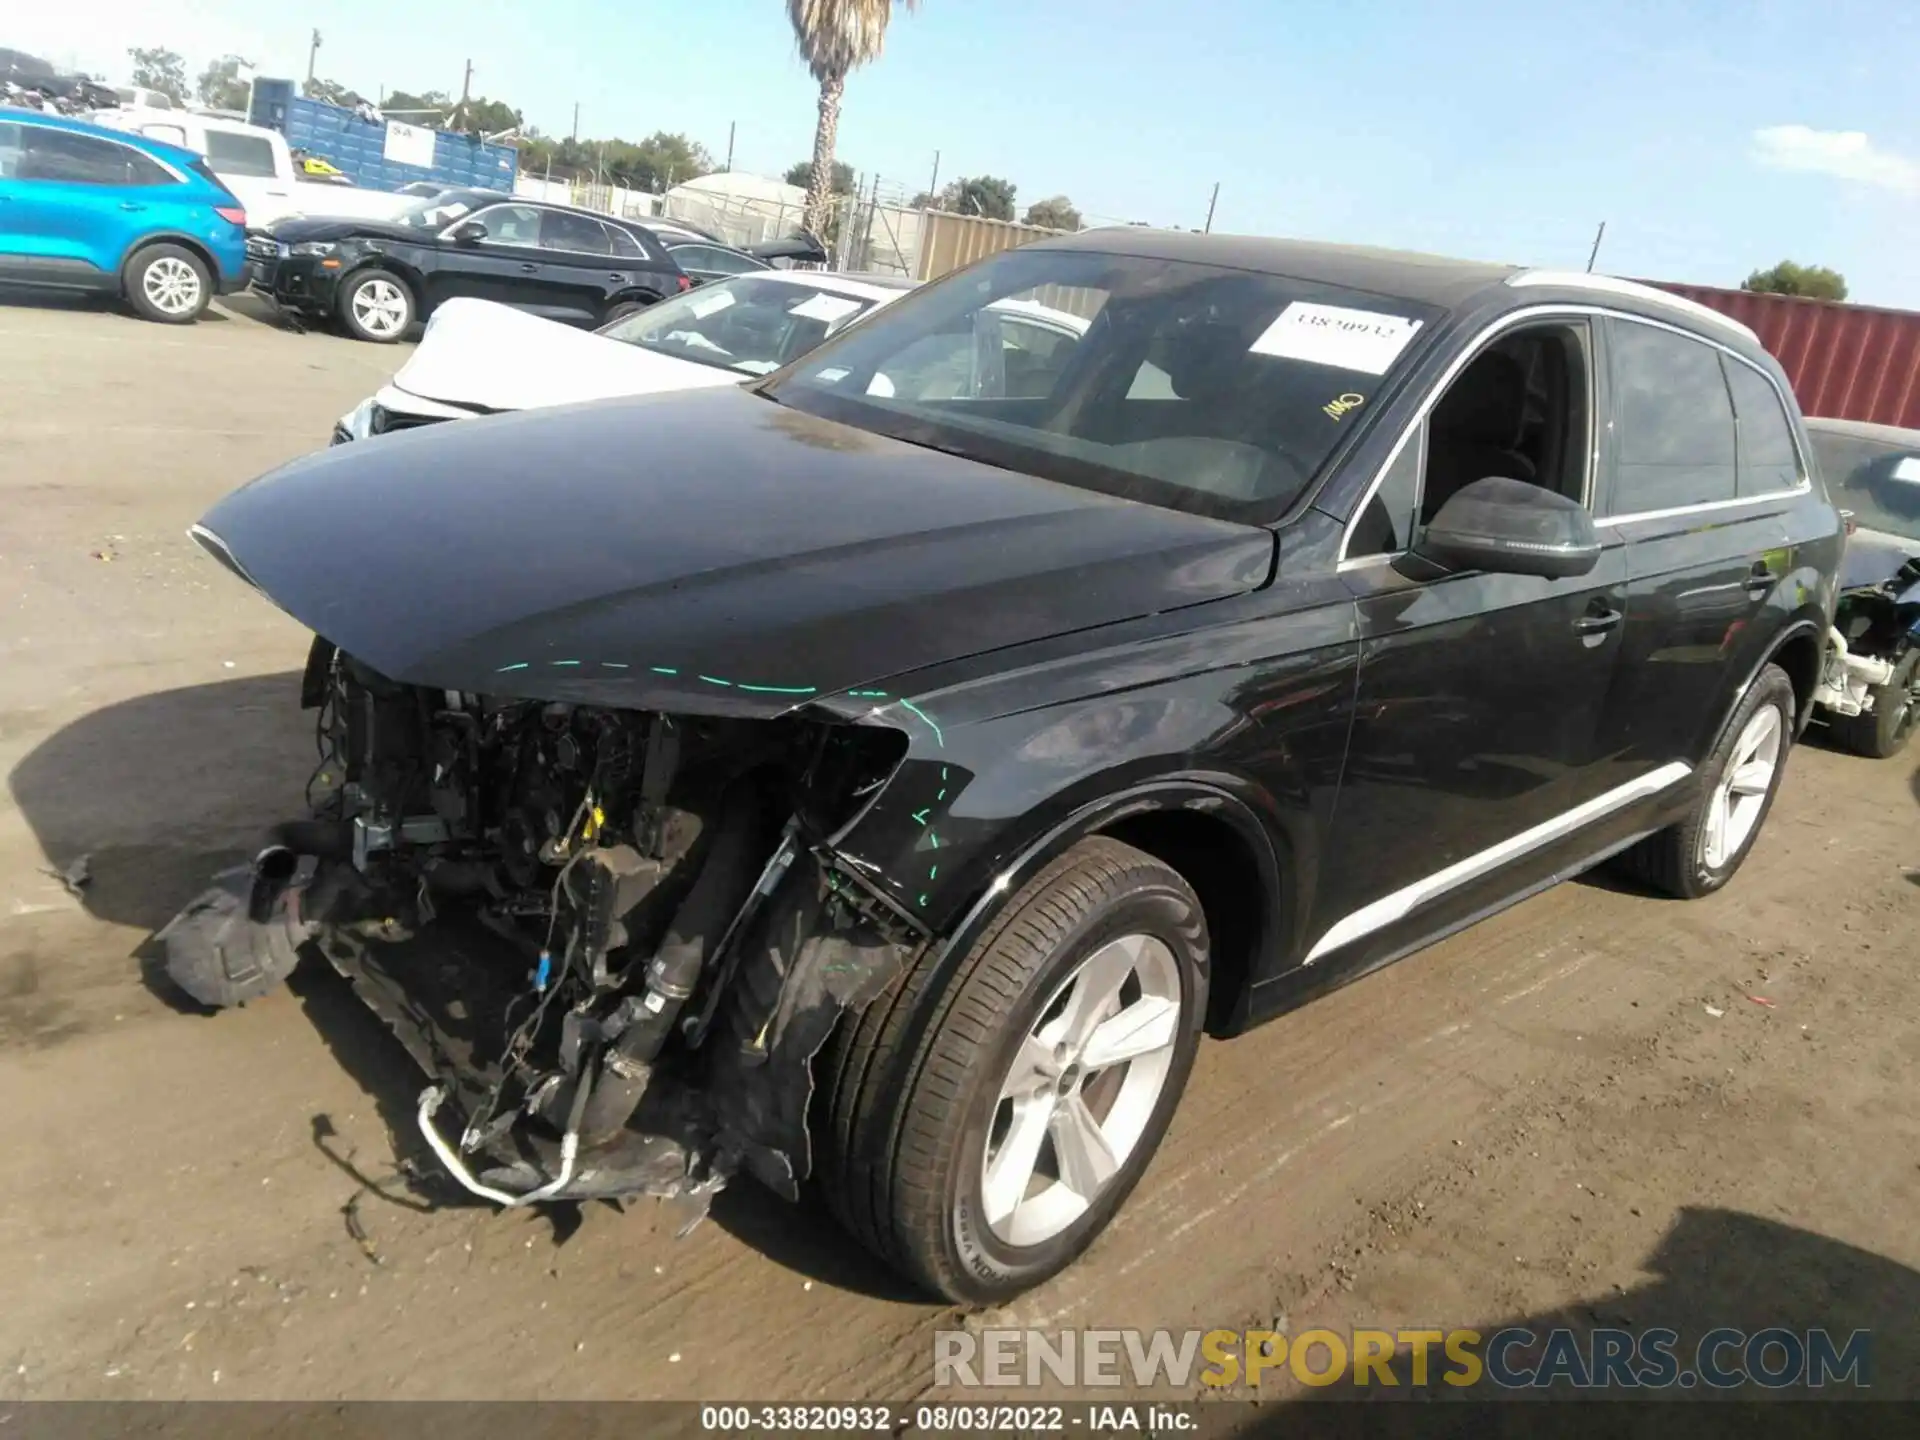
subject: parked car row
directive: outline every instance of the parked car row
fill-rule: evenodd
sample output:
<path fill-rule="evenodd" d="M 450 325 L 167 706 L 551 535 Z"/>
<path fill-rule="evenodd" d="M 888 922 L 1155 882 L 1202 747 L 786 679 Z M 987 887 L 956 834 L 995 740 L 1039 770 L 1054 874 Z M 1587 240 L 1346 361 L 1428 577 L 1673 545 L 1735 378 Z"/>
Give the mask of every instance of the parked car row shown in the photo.
<path fill-rule="evenodd" d="M 183 110 L 130 107 L 104 113 L 92 123 L 26 110 L 0 112 L 0 283 L 121 294 L 145 317 L 180 324 L 197 318 L 214 295 L 249 286 L 304 320 L 337 323 L 358 339 L 391 344 L 450 297 L 481 297 L 574 325 L 597 326 L 711 279 L 769 269 L 776 259 L 825 260 L 820 244 L 807 236 L 741 251 L 700 230 L 668 222 L 661 233 L 633 221 L 491 191 L 412 186 L 396 194 L 334 184 L 301 168 L 278 132 L 221 116 Z"/>
<path fill-rule="evenodd" d="M 1835 726 L 1873 716 L 1875 754 L 1909 730 L 1920 560 L 1868 575 L 1847 568 L 1882 536 L 1912 557 L 1920 445 L 1805 423 L 1780 367 L 1741 324 L 1634 283 L 1339 247 L 1128 229 L 1085 232 L 994 255 L 927 286 L 771 270 L 716 278 L 586 332 L 464 292 L 445 299 L 401 372 L 337 424 L 329 447 L 221 500 L 192 532 L 218 563 L 314 631 L 300 701 L 320 716 L 322 782 L 247 870 L 226 876 L 166 931 L 168 973 L 203 1004 L 238 1004 L 279 982 L 308 942 L 354 982 L 428 1073 L 419 1131 L 456 1180 L 498 1206 L 643 1193 L 702 1199 L 743 1172 L 792 1199 L 813 1183 L 857 1240 L 928 1291 L 962 1303 L 998 1303 L 1069 1265 L 1111 1222 L 1166 1132 L 1202 1035 L 1240 1032 L 1592 865 L 1612 863 L 1653 891 L 1693 899 L 1729 884 L 1758 839 L 1796 741 L 1822 705 Z M 477 204 L 430 230 L 436 255 L 515 250 L 492 230 L 459 239 Z"/>

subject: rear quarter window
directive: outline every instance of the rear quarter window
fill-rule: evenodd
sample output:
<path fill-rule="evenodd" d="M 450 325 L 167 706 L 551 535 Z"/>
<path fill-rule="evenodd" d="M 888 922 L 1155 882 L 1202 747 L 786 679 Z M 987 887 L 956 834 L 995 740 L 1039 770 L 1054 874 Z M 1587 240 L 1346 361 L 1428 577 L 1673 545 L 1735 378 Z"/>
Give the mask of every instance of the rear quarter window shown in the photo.
<path fill-rule="evenodd" d="M 1773 384 L 1755 368 L 1729 356 L 1724 362 L 1735 407 L 1739 450 L 1739 495 L 1765 495 L 1798 486 L 1802 478 L 1800 458 L 1794 442 L 1791 423 Z"/>
<path fill-rule="evenodd" d="M 263 137 L 210 128 L 206 131 L 206 155 L 213 169 L 223 175 L 271 178 L 276 176 L 275 156 L 271 142 Z"/>

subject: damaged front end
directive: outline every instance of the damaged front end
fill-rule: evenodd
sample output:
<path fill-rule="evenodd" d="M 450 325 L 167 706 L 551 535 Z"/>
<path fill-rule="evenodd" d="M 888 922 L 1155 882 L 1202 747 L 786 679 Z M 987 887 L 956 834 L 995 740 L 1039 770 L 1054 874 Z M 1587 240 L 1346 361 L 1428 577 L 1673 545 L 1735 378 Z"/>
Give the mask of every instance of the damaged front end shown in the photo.
<path fill-rule="evenodd" d="M 927 930 L 837 856 L 835 844 L 899 764 L 907 743 L 898 730 L 800 712 L 762 719 L 650 713 L 429 689 L 393 681 L 317 639 L 303 681 L 302 704 L 316 711 L 320 759 L 308 788 L 309 815 L 277 827 L 250 869 L 225 876 L 162 932 L 170 977 L 206 1005 L 238 1004 L 277 986 L 309 944 L 346 977 L 431 1077 L 417 1117 L 424 1139 L 467 1190 L 502 1205 L 637 1194 L 707 1197 L 741 1167 L 791 1199 L 808 1170 L 809 1064 L 843 1012 L 866 1005 L 916 956 Z"/>

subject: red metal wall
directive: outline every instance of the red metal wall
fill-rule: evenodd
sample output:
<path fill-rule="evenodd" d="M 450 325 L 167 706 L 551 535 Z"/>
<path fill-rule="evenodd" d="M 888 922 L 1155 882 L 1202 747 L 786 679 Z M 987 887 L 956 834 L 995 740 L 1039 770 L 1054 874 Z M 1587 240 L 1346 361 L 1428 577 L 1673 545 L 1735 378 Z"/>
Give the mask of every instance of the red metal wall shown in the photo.
<path fill-rule="evenodd" d="M 1730 315 L 1748 326 L 1782 365 L 1806 414 L 1920 429 L 1920 313 L 1702 286 L 1654 281 L 1650 283 Z"/>

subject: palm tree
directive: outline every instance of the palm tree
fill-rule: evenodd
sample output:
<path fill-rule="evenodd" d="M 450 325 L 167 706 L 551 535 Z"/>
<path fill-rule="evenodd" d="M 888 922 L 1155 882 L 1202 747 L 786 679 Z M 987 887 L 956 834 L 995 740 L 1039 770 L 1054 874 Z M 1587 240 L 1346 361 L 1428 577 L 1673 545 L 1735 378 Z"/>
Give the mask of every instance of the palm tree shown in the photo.
<path fill-rule="evenodd" d="M 820 87 L 818 115 L 811 170 L 804 213 L 807 226 L 814 234 L 824 234 L 827 227 L 838 120 L 847 76 L 855 68 L 881 55 L 887 26 L 895 0 L 788 0 L 787 9 L 801 54 Z M 911 11 L 918 0 L 897 0 Z"/>

